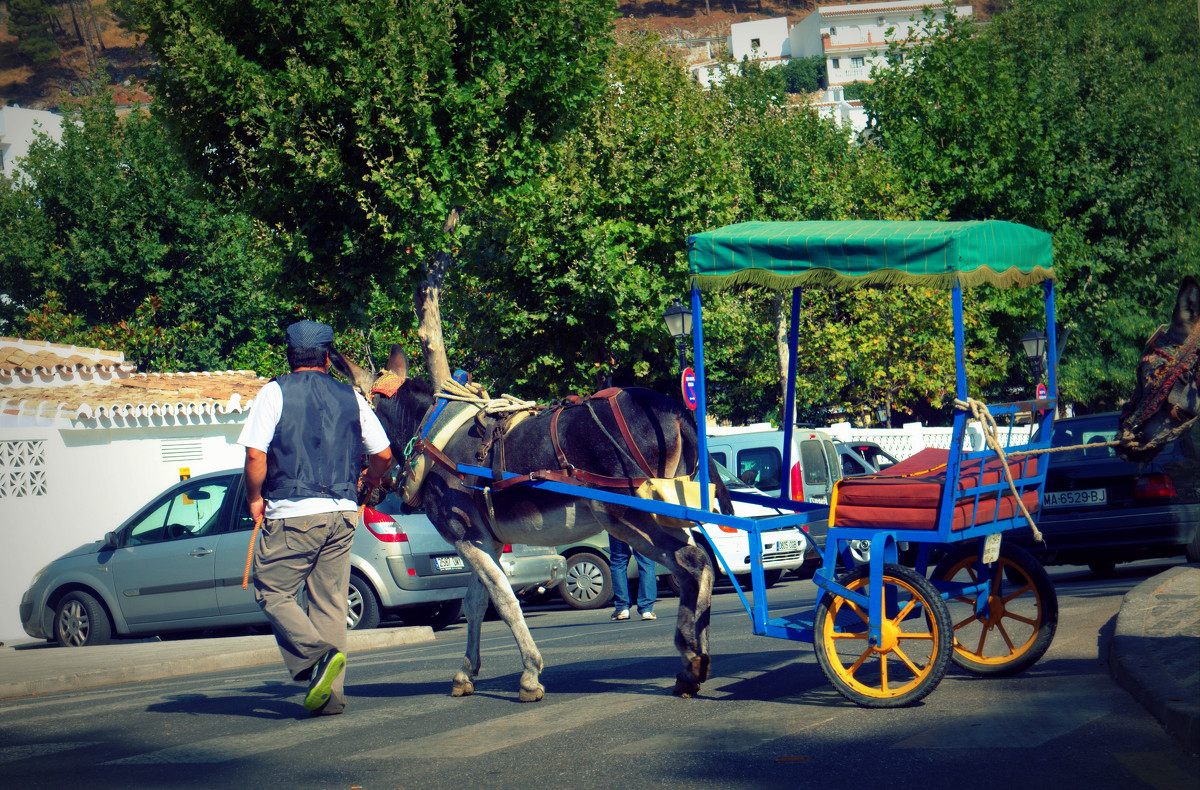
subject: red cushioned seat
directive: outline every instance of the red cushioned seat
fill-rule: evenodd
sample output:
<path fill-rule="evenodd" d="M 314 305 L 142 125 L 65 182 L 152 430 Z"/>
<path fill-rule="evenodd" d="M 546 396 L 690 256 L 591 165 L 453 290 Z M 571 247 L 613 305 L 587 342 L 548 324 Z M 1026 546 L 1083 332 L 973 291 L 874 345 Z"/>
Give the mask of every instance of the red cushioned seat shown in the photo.
<path fill-rule="evenodd" d="M 886 473 L 843 479 L 838 484 L 832 527 L 875 527 L 909 529 L 934 529 L 937 525 L 938 506 L 946 480 L 947 450 L 928 448 L 889 468 Z M 1020 512 L 1010 491 L 998 499 L 994 494 L 980 499 L 977 513 L 974 495 L 965 498 L 955 506 L 952 530 L 961 530 L 973 525 L 1016 516 Z M 958 490 L 1003 482 L 1000 460 L 992 457 L 983 465 L 982 484 L 979 463 L 971 463 L 958 482 Z M 1037 474 L 1037 457 L 1010 461 L 1009 467 L 1014 480 Z M 1041 501 L 1035 488 L 1024 492 L 1021 498 L 1030 513 L 1036 512 Z"/>

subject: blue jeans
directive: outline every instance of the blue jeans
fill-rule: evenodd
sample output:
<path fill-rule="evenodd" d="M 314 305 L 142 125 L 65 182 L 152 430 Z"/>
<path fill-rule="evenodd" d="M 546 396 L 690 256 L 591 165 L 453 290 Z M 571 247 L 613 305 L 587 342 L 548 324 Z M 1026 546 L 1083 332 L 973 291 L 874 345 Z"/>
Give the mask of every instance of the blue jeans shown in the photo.
<path fill-rule="evenodd" d="M 610 562 L 615 610 L 630 609 L 630 596 L 628 570 L 628 564 L 631 553 L 636 559 L 638 570 L 638 591 L 637 610 L 642 613 L 653 611 L 653 607 L 657 596 L 656 564 L 653 560 L 634 550 L 626 543 L 609 534 Z"/>

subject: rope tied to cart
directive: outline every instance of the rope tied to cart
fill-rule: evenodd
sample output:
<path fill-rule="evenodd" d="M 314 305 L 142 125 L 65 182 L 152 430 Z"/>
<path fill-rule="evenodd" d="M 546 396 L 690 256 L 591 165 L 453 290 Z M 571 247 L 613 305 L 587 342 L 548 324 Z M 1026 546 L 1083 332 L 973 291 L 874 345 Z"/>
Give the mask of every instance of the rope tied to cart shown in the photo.
<path fill-rule="evenodd" d="M 980 423 L 985 442 L 997 455 L 1000 460 L 1003 473 L 1018 508 L 1032 530 L 1034 540 L 1040 543 L 1044 543 L 1043 535 L 1038 528 L 1016 488 L 1009 465 L 1009 455 L 999 440 L 997 424 L 987 405 L 980 401 L 968 397 L 966 401 L 955 399 L 955 408 L 971 413 L 972 417 Z M 1013 456 L 1035 454 L 1033 453 L 1012 453 Z"/>

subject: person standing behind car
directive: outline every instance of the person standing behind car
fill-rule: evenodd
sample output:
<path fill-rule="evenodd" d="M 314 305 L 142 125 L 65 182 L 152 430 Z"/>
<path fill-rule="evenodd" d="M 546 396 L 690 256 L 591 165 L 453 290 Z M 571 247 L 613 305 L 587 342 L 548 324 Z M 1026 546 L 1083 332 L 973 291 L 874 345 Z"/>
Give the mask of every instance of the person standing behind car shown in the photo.
<path fill-rule="evenodd" d="M 328 371 L 334 333 L 328 325 L 304 319 L 289 326 L 286 333 L 290 374 L 271 380 L 256 397 L 237 443 L 246 447 L 245 476 L 246 494 L 251 516 L 262 523 L 262 535 L 254 550 L 255 597 L 271 624 L 286 667 L 295 680 L 310 681 L 303 706 L 317 716 L 343 713 L 346 624 L 351 549 L 357 518 L 358 480 L 363 453 L 369 456 L 365 485 L 375 487 L 393 459 L 385 431 L 363 398 L 351 387 L 332 378 Z M 297 596 L 302 586 L 307 589 L 308 613 L 298 605 Z"/>
<path fill-rule="evenodd" d="M 637 607 L 642 620 L 655 620 L 656 616 L 652 610 L 657 597 L 657 585 L 655 561 L 610 534 L 609 539 L 611 575 L 615 610 L 610 618 L 614 621 L 629 620 L 630 594 L 628 572 L 628 565 L 631 554 L 635 557 L 639 573 Z"/>

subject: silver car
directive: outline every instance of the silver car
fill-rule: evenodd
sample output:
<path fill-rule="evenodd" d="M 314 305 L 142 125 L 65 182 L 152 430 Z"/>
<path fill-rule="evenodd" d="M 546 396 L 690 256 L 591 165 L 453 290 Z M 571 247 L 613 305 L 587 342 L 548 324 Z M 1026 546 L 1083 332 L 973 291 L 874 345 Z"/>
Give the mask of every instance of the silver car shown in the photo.
<path fill-rule="evenodd" d="M 240 468 L 191 478 L 170 488 L 101 540 L 82 546 L 52 562 L 35 575 L 19 606 L 23 629 L 32 637 L 56 640 L 65 647 L 100 644 L 112 638 L 221 627 L 266 624 L 266 619 L 254 598 L 253 587 L 241 589 L 253 523 L 246 508 Z M 443 540 L 423 514 L 382 513 L 368 508 L 356 533 L 352 549 L 348 628 L 374 628 L 386 613 L 395 612 L 406 624 L 426 624 L 438 629 L 458 620 L 470 573 L 452 546 Z"/>

